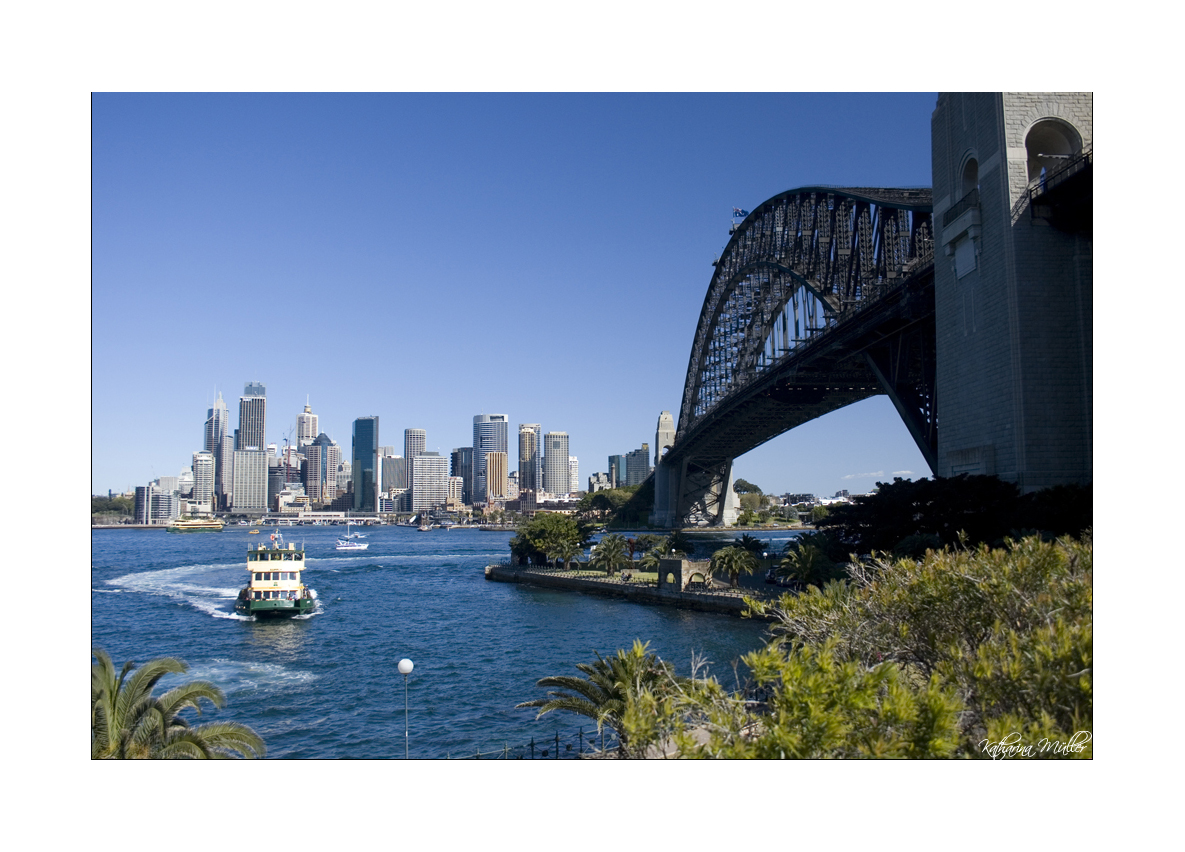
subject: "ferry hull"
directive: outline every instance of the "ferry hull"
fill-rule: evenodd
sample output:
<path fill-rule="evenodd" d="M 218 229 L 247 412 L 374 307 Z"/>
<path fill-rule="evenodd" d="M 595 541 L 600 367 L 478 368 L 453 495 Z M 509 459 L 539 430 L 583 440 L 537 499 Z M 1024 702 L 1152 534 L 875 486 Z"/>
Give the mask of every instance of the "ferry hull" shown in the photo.
<path fill-rule="evenodd" d="M 287 618 L 314 612 L 316 601 L 310 598 L 301 598 L 296 600 L 240 600 L 236 602 L 235 608 L 236 612 L 242 615 L 253 615 L 259 618 Z"/>

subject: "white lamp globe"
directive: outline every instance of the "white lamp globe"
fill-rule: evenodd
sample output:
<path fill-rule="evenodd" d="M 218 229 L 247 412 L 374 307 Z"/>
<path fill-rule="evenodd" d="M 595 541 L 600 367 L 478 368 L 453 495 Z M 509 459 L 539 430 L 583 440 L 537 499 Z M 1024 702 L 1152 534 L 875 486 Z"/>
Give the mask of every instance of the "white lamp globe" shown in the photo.
<path fill-rule="evenodd" d="M 398 664 L 398 669 L 400 673 L 406 676 L 412 672 L 414 665 L 410 659 L 404 658 Z"/>

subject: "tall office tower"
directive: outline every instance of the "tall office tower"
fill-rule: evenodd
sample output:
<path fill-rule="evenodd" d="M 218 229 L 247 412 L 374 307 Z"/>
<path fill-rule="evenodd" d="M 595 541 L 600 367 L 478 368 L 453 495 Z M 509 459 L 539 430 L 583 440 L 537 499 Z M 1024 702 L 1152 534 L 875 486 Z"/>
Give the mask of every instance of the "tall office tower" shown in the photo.
<path fill-rule="evenodd" d="M 640 485 L 646 479 L 650 472 L 650 460 L 649 447 L 648 443 L 643 443 L 640 449 L 632 451 L 626 455 L 626 486 Z"/>
<path fill-rule="evenodd" d="M 406 472 L 407 476 L 406 487 L 411 489 L 413 485 L 414 469 L 411 459 L 425 451 L 426 443 L 426 430 L 413 428 L 404 430 L 404 457 L 407 461 L 407 467 Z"/>
<path fill-rule="evenodd" d="M 337 491 L 339 496 L 344 495 L 348 492 L 352 494 L 352 485 L 351 462 L 342 459 L 337 466 L 335 479 Z"/>
<path fill-rule="evenodd" d="M 518 482 L 518 471 L 513 471 L 508 474 L 507 489 L 506 497 L 510 500 L 514 500 L 519 498 L 520 489 Z"/>
<path fill-rule="evenodd" d="M 540 453 L 541 433 L 541 424 L 529 424 L 519 424 L 519 451 L 518 464 L 520 493 L 525 490 L 538 491 L 542 486 L 540 481 L 541 459 Z"/>
<path fill-rule="evenodd" d="M 215 458 L 212 452 L 197 451 L 193 453 L 192 469 L 193 475 L 193 488 L 191 499 L 197 503 L 212 504 L 214 489 L 214 480 Z"/>
<path fill-rule="evenodd" d="M 448 478 L 448 493 L 446 505 L 449 509 L 458 508 L 464 505 L 464 480 L 461 476 L 450 475 Z"/>
<path fill-rule="evenodd" d="M 312 443 L 319 433 L 319 420 L 318 415 L 312 413 L 307 400 L 303 413 L 297 415 L 296 432 L 296 447 L 302 447 Z"/>
<path fill-rule="evenodd" d="M 608 457 L 610 487 L 614 489 L 624 486 L 626 481 L 626 459 L 624 455 L 612 455 Z"/>
<path fill-rule="evenodd" d="M 448 460 L 438 453 L 432 452 L 423 452 L 411 459 L 414 468 L 413 477 L 412 503 L 411 511 L 418 512 L 446 506 L 448 498 Z"/>
<path fill-rule="evenodd" d="M 264 385 L 260 383 L 246 383 L 243 395 L 240 399 L 239 414 L 239 427 L 237 431 L 236 450 L 253 449 L 263 450 L 265 446 L 266 399 Z"/>
<path fill-rule="evenodd" d="M 569 435 L 565 432 L 547 432 L 543 439 L 544 449 L 543 490 L 555 496 L 567 495 L 570 489 L 569 454 Z"/>
<path fill-rule="evenodd" d="M 498 499 L 506 499 L 508 482 L 508 455 L 504 452 L 486 452 L 487 499 L 491 500 Z"/>
<path fill-rule="evenodd" d="M 469 505 L 472 501 L 472 447 L 462 447 L 451 450 L 450 476 L 460 477 L 463 482 L 463 491 L 462 502 Z"/>
<path fill-rule="evenodd" d="M 326 434 L 322 433 L 305 449 L 305 462 L 304 481 L 306 494 L 312 502 L 331 502 L 337 495 L 336 472 L 341 460 L 339 448 Z"/>
<path fill-rule="evenodd" d="M 401 490 L 406 488 L 407 476 L 407 459 L 397 455 L 387 455 L 381 457 L 381 490 L 389 493 L 395 490 Z"/>
<path fill-rule="evenodd" d="M 143 525 L 152 523 L 152 497 L 159 493 L 157 487 L 151 483 L 145 486 L 136 486 L 135 491 L 135 500 L 134 509 L 135 523 Z"/>
<path fill-rule="evenodd" d="M 673 446 L 676 432 L 673 418 L 670 412 L 663 410 L 659 416 L 656 431 L 654 466 L 657 466 L 661 460 L 664 449 Z"/>
<path fill-rule="evenodd" d="M 574 493 L 580 491 L 579 470 L 578 458 L 574 456 L 569 456 L 568 464 L 569 466 L 569 493 Z"/>
<path fill-rule="evenodd" d="M 235 438 L 234 434 L 228 432 L 221 437 L 216 452 L 216 477 L 215 492 L 219 509 L 226 510 L 232 503 L 233 473 Z"/>
<path fill-rule="evenodd" d="M 508 453 L 508 417 L 503 414 L 480 414 L 473 417 L 473 498 L 476 503 L 488 500 L 486 476 L 486 453 L 491 452 Z"/>
<path fill-rule="evenodd" d="M 235 512 L 262 512 L 267 510 L 268 464 L 266 451 L 259 449 L 246 449 L 234 451 L 232 495 L 232 507 Z"/>
<path fill-rule="evenodd" d="M 362 512 L 377 512 L 378 478 L 378 447 L 379 419 L 376 415 L 358 418 L 354 422 L 352 448 L 351 469 L 354 497 L 354 510 Z"/>

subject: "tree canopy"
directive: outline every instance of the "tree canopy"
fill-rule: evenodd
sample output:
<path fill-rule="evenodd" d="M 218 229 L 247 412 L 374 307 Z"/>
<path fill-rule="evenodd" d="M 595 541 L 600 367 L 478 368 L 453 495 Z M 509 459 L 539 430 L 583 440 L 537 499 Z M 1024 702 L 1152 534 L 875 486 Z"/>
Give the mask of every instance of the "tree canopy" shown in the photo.
<path fill-rule="evenodd" d="M 580 523 L 574 517 L 554 512 L 538 512 L 531 520 L 520 526 L 519 531 L 509 542 L 512 557 L 520 564 L 546 565 L 549 559 L 561 551 L 567 552 L 571 548 L 582 549 L 591 536 L 591 529 L 587 523 Z"/>
<path fill-rule="evenodd" d="M 750 494 L 762 495 L 763 491 L 760 487 L 742 478 L 735 480 L 733 487 L 734 492 L 739 495 Z"/>

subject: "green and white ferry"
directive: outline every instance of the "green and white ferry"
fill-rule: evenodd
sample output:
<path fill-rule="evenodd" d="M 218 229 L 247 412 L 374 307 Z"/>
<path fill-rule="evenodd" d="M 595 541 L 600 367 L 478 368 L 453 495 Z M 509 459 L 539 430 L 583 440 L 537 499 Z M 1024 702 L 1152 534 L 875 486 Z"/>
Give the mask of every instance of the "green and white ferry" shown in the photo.
<path fill-rule="evenodd" d="M 241 590 L 235 604 L 235 611 L 240 614 L 261 617 L 288 617 L 312 613 L 316 604 L 316 591 L 305 586 L 302 581 L 302 572 L 305 566 L 305 552 L 291 543 L 285 545 L 282 536 L 277 529 L 270 537 L 270 546 L 262 541 L 256 546 L 249 546 L 246 566 L 251 575 L 247 587 Z"/>

